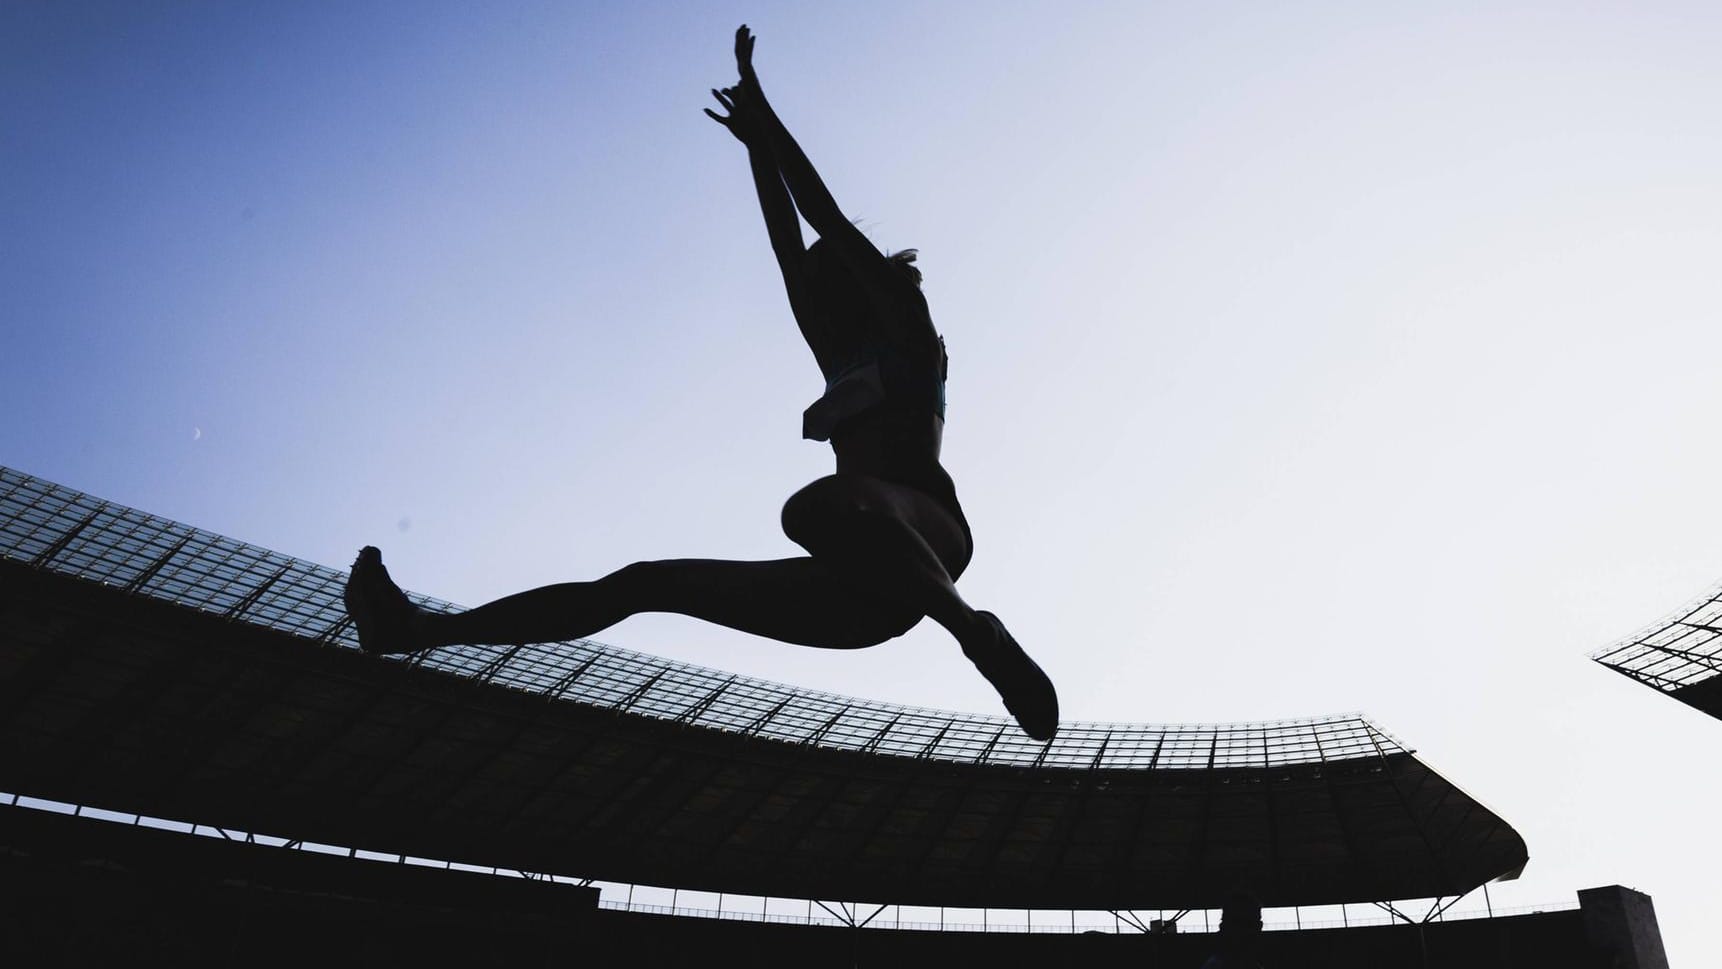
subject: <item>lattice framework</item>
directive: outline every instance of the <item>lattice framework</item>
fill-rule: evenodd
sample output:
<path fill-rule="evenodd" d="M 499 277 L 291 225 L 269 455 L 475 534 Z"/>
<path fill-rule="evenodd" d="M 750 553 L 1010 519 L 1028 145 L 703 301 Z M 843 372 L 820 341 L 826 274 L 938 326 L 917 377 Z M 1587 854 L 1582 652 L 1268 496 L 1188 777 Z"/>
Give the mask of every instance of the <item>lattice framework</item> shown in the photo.
<path fill-rule="evenodd" d="M 1634 634 L 1593 654 L 1592 659 L 1662 692 L 1675 693 L 1693 687 L 1722 673 L 1722 583 L 1669 615 Z"/>

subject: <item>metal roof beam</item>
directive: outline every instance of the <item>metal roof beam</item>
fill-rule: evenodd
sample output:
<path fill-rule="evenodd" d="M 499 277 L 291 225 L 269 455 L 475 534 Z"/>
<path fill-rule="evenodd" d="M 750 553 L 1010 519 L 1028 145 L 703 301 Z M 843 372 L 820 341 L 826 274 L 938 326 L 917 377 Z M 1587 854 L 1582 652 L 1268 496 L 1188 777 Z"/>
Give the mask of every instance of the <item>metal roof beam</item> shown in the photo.
<path fill-rule="evenodd" d="M 977 757 L 975 763 L 980 764 L 984 764 L 993 750 L 1008 728 L 1007 726 L 1001 726 L 989 740 L 983 749 Z"/>
<path fill-rule="evenodd" d="M 523 643 L 511 645 L 493 660 L 472 676 L 479 682 L 491 682 L 514 656 L 518 654 L 528 644 Z"/>
<path fill-rule="evenodd" d="M 1111 914 L 1136 928 L 1141 932 L 1145 934 L 1149 931 L 1147 927 L 1138 916 L 1136 916 L 1133 910 L 1108 910 Z"/>
<path fill-rule="evenodd" d="M 326 645 L 334 645 L 344 631 L 353 625 L 353 617 L 344 614 L 315 637 L 316 642 Z"/>
<path fill-rule="evenodd" d="M 851 928 L 856 927 L 855 921 L 852 915 L 845 909 L 840 912 L 829 907 L 825 902 L 818 900 L 814 900 L 814 903 L 831 915 L 836 919 Z M 840 907 L 843 903 L 839 903 Z"/>
<path fill-rule="evenodd" d="M 30 564 L 37 569 L 45 568 L 108 508 L 108 503 L 102 502 L 98 507 L 79 521 L 68 531 L 57 539 L 33 559 Z"/>
<path fill-rule="evenodd" d="M 846 703 L 842 708 L 835 712 L 812 734 L 803 740 L 802 744 L 817 745 L 852 706 Z M 760 720 L 755 727 L 750 728 L 749 733 L 753 733 L 767 722 L 787 705 L 790 698 L 786 697 L 782 701 Z"/>
<path fill-rule="evenodd" d="M 935 735 L 922 749 L 916 756 L 917 759 L 926 759 L 930 757 L 933 752 L 949 731 L 950 720 L 943 724 Z"/>
<path fill-rule="evenodd" d="M 1722 654 L 1711 654 L 1701 653 L 1669 646 L 1650 645 L 1646 644 L 1648 648 L 1665 655 L 1677 657 L 1688 662 L 1702 666 L 1713 671 L 1722 671 Z"/>
<path fill-rule="evenodd" d="M 660 670 L 636 687 L 612 708 L 616 713 L 625 713 L 649 691 L 663 676 L 666 671 Z"/>
<path fill-rule="evenodd" d="M 223 614 L 223 618 L 230 620 L 239 620 L 251 608 L 292 568 L 291 564 L 282 567 L 249 592 L 232 606 Z"/>
<path fill-rule="evenodd" d="M 898 722 L 900 718 L 900 714 L 883 725 L 859 750 L 863 753 L 874 753 L 887 734 Z"/>
<path fill-rule="evenodd" d="M 692 723 L 701 715 L 736 681 L 737 677 L 733 676 L 726 680 L 675 718 L 675 722 L 682 723 Z"/>
<path fill-rule="evenodd" d="M 1417 920 L 1413 919 L 1407 914 L 1395 907 L 1391 901 L 1375 901 L 1370 903 L 1388 912 L 1392 916 L 1402 920 L 1408 924 L 1417 924 Z"/>
<path fill-rule="evenodd" d="M 864 928 L 888 907 L 887 904 L 879 904 L 876 910 L 864 920 L 859 921 L 856 925 L 857 928 Z"/>
<path fill-rule="evenodd" d="M 754 736 L 762 730 L 788 705 L 790 698 L 786 696 L 775 705 L 757 718 L 741 731 L 744 736 Z"/>
<path fill-rule="evenodd" d="M 172 557 L 185 547 L 190 540 L 191 536 L 187 535 L 169 548 L 165 553 L 158 557 L 125 586 L 125 591 L 134 594 L 138 593 L 167 563 Z"/>
<path fill-rule="evenodd" d="M 582 663 L 571 670 L 555 683 L 543 694 L 549 699 L 560 699 L 573 684 L 594 665 L 599 657 L 600 653 L 593 653 Z"/>

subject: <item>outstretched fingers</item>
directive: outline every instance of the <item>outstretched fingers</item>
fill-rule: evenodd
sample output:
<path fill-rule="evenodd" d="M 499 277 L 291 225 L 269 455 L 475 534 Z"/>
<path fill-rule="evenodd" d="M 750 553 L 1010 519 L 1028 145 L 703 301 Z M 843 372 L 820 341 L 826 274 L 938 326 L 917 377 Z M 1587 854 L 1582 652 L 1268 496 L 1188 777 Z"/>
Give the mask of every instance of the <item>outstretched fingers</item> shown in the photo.
<path fill-rule="evenodd" d="M 731 113 L 727 115 L 721 115 L 709 108 L 703 109 L 704 113 L 714 121 L 725 127 L 739 140 L 746 141 L 742 128 L 737 122 L 737 114 L 733 100 L 724 93 L 712 88 L 711 93 L 723 108 Z"/>
<path fill-rule="evenodd" d="M 737 29 L 735 37 L 735 54 L 739 73 L 744 82 L 756 81 L 752 61 L 752 57 L 756 38 L 751 33 L 747 25 L 743 24 Z"/>
<path fill-rule="evenodd" d="M 746 144 L 751 144 L 760 131 L 760 119 L 753 101 L 740 86 L 721 89 L 711 89 L 711 94 L 728 114 L 724 116 L 709 108 L 704 109 L 707 116 L 726 127 L 739 140 Z"/>

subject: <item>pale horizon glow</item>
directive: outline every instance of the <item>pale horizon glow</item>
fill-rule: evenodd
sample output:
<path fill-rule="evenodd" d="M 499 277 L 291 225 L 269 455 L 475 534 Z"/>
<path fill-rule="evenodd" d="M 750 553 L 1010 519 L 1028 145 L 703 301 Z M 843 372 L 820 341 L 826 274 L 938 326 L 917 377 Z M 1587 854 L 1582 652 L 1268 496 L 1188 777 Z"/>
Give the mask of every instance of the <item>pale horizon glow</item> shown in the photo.
<path fill-rule="evenodd" d="M 1619 883 L 1652 894 L 1673 965 L 1716 961 L 1722 845 L 1685 833 L 1722 799 L 1713 765 L 1722 724 L 1586 659 L 1722 580 L 1715 417 L 1722 412 L 1721 8 L 1706 4 L 1498 5 L 1472 10 L 1336 2 L 1292 7 L 979 4 L 458 4 L 253 5 L 13 4 L 0 13 L 0 290 L 5 292 L 0 463 L 154 513 L 336 567 L 373 542 L 405 586 L 465 604 L 660 557 L 772 558 L 796 553 L 776 527 L 782 499 L 831 467 L 828 449 L 798 439 L 800 413 L 822 384 L 787 310 L 739 146 L 699 111 L 734 76 L 730 32 L 753 25 L 763 83 L 848 213 L 884 249 L 914 248 L 952 361 L 945 457 L 978 538 L 964 596 L 999 613 L 1058 683 L 1065 719 L 1164 723 L 1263 721 L 1361 711 L 1518 828 L 1531 848 L 1524 878 L 1490 888 L 1496 909 L 1571 899 L 1577 889 Z M 670 616 L 637 617 L 595 638 L 618 646 L 814 689 L 939 709 L 999 713 L 998 699 L 932 623 L 871 651 L 798 650 Z"/>

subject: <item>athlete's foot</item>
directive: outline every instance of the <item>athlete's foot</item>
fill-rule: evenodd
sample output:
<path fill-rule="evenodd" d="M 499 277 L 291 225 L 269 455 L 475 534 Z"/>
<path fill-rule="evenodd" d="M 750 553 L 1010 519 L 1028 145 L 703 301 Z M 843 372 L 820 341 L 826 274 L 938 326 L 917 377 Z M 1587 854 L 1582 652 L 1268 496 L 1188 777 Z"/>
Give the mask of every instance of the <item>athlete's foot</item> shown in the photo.
<path fill-rule="evenodd" d="M 389 576 L 377 548 L 368 546 L 361 550 L 353 565 L 344 593 L 345 604 L 354 622 L 362 651 L 374 654 L 408 653 L 424 648 L 417 642 L 418 620 L 422 611 L 411 603 Z"/>
<path fill-rule="evenodd" d="M 980 631 L 971 641 L 962 643 L 964 652 L 999 693 L 1008 711 L 1014 716 L 1022 730 L 1035 740 L 1050 741 L 1056 733 L 1058 724 L 1058 699 L 1052 682 L 1034 661 L 1027 655 L 994 614 L 978 610 L 976 614 L 983 622 Z"/>

